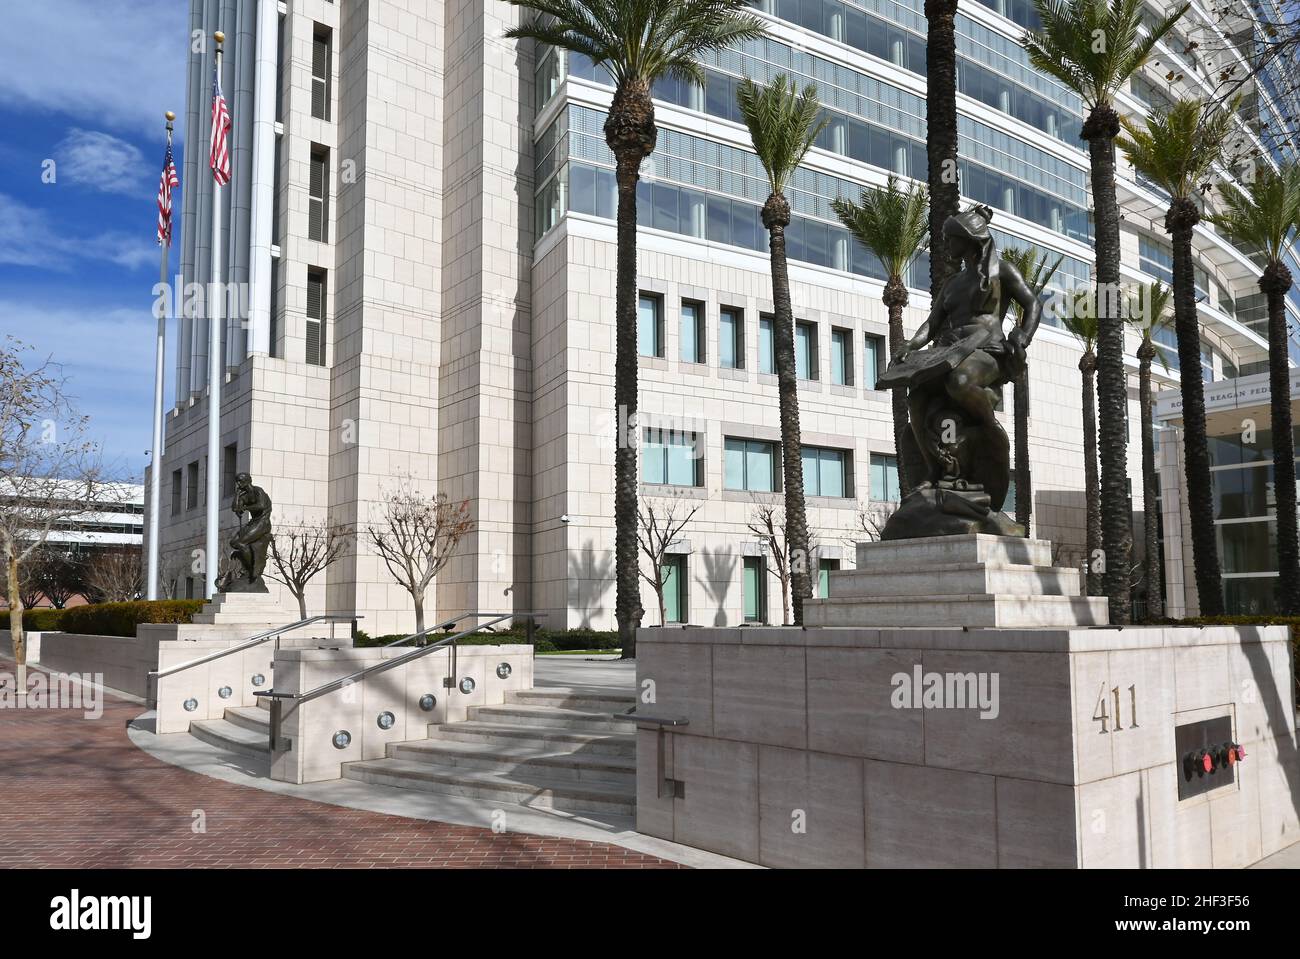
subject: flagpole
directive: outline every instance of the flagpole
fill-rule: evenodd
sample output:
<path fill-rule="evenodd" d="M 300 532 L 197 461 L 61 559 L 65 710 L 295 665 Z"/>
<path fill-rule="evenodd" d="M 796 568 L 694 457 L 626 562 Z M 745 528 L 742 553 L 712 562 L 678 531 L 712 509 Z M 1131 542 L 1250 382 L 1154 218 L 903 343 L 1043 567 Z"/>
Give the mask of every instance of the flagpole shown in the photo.
<path fill-rule="evenodd" d="M 221 185 L 214 176 L 213 182 L 211 283 L 208 298 L 209 325 L 208 346 L 208 440 L 207 447 L 205 572 L 205 598 L 211 599 L 216 591 L 216 575 L 219 553 L 218 533 L 219 513 L 219 481 L 221 469 L 220 430 L 221 398 L 224 361 L 221 350 L 222 330 L 222 310 L 221 293 L 225 291 L 221 279 L 221 224 L 222 220 Z M 216 30 L 214 37 L 216 44 L 215 61 L 216 76 L 220 78 L 224 33 Z"/>
<path fill-rule="evenodd" d="M 147 577 L 146 596 L 147 600 L 156 600 L 158 595 L 160 519 L 163 418 L 164 368 L 166 326 L 168 315 L 169 290 L 168 283 L 170 240 L 170 233 L 161 244 L 162 248 L 160 269 L 161 307 L 158 312 L 156 339 L 151 479 L 150 484 L 150 517 L 147 562 Z M 168 149 L 168 156 L 172 146 L 174 113 L 168 110 L 165 115 Z M 164 170 L 163 176 L 169 176 L 169 171 Z"/>

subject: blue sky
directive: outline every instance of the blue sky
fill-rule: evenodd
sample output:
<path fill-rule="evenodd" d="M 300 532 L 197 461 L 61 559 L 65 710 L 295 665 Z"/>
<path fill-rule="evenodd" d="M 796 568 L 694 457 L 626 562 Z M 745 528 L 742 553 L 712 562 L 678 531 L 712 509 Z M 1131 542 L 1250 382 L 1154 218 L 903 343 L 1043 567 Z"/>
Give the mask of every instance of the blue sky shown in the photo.
<path fill-rule="evenodd" d="M 5 28 L 0 33 L 0 332 L 15 335 L 61 365 L 80 410 L 91 417 L 91 436 L 102 444 L 106 459 L 130 476 L 142 476 L 151 442 L 154 330 L 152 288 L 159 278 L 160 250 L 155 241 L 156 193 L 165 145 L 164 111 L 176 111 L 176 160 L 179 168 L 184 140 L 184 73 L 188 42 L 188 4 L 182 0 L 44 0 L 6 5 Z M 174 327 L 169 330 L 166 396 L 171 401 Z M 176 237 L 180 235 L 180 190 L 174 196 Z M 54 161 L 52 184 L 42 181 L 50 160 Z M 172 273 L 179 265 L 173 246 Z"/>

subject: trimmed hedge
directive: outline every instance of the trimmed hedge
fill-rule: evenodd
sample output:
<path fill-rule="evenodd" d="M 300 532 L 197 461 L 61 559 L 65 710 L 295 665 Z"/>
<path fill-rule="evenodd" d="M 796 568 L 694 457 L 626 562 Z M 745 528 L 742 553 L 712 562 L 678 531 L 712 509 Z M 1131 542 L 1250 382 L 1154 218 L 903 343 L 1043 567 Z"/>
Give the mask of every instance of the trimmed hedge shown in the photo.
<path fill-rule="evenodd" d="M 136 627 L 142 624 L 190 623 L 194 614 L 203 607 L 205 600 L 160 600 L 156 601 L 139 601 L 86 605 L 63 610 L 57 627 L 61 632 L 89 635 L 132 637 L 136 635 Z"/>
<path fill-rule="evenodd" d="M 538 627 L 533 634 L 533 645 L 536 652 L 551 652 L 573 650 L 619 650 L 618 632 L 584 629 L 562 630 L 553 631 Z M 503 645 L 527 643 L 527 632 L 524 626 L 516 625 L 508 630 L 481 633 L 459 641 L 462 645 Z M 381 646 L 401 638 L 403 634 L 394 634 L 372 637 L 359 630 L 355 645 L 359 647 Z M 437 633 L 431 635 L 431 640 L 435 641 L 447 634 Z"/>
<path fill-rule="evenodd" d="M 22 617 L 24 631 L 35 632 L 53 631 L 61 629 L 60 622 L 63 615 L 68 610 L 47 608 L 25 609 Z M 0 630 L 9 630 L 10 610 L 0 611 Z"/>

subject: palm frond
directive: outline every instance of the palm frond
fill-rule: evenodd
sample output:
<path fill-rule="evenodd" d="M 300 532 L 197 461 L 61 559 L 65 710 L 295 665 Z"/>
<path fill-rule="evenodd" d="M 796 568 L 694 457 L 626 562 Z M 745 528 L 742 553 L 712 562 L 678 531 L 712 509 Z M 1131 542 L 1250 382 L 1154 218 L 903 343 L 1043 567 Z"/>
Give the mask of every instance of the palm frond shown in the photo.
<path fill-rule="evenodd" d="M 927 189 L 919 184 L 901 188 L 897 176 L 890 174 L 885 187 L 864 188 L 859 203 L 840 198 L 832 202 L 834 211 L 853 237 L 880 260 L 887 277 L 903 277 L 913 259 L 927 248 L 929 237 Z"/>
<path fill-rule="evenodd" d="M 742 116 L 749 130 L 755 151 L 768 176 L 772 194 L 782 194 L 789 179 L 828 122 L 828 118 L 819 119 L 821 111 L 815 86 L 809 85 L 800 93 L 795 82 L 784 74 L 778 74 L 770 84 L 760 86 L 748 78 L 743 79 L 737 91 L 737 102 Z"/>
<path fill-rule="evenodd" d="M 1092 350 L 1096 345 L 1098 333 L 1098 324 L 1095 289 L 1087 288 L 1068 292 L 1063 295 L 1061 319 L 1065 328 L 1083 343 L 1086 351 Z"/>
<path fill-rule="evenodd" d="M 1117 138 L 1117 144 L 1133 166 L 1174 198 L 1188 199 L 1197 194 L 1201 183 L 1207 179 L 1216 164 L 1222 161 L 1226 143 L 1234 127 L 1236 101 L 1226 108 L 1208 107 L 1201 99 L 1179 99 L 1166 110 L 1154 112 L 1140 123 L 1125 117 L 1123 124 L 1127 135 Z"/>
<path fill-rule="evenodd" d="M 1151 342 L 1158 330 L 1171 328 L 1174 319 L 1170 309 L 1172 298 L 1172 289 L 1158 280 L 1153 280 L 1138 287 L 1137 293 L 1129 298 L 1127 314 L 1125 318 L 1130 325 L 1141 333 L 1144 341 Z M 1169 366 L 1164 351 L 1157 349 L 1156 355 L 1167 372 Z"/>
<path fill-rule="evenodd" d="M 1291 231 L 1300 225 L 1300 167 L 1292 161 L 1276 171 L 1266 168 L 1247 184 L 1244 193 L 1232 188 L 1223 189 L 1218 195 L 1221 211 L 1206 218 L 1233 243 L 1246 249 L 1262 251 L 1271 262 L 1280 262 L 1283 248 Z"/>

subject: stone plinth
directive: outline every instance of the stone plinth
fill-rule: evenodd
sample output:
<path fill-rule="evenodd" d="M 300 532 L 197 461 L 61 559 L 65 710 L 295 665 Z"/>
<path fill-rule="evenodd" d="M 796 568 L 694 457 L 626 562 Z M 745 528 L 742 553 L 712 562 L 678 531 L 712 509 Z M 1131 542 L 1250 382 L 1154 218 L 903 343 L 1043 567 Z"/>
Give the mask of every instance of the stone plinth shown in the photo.
<path fill-rule="evenodd" d="M 1051 565 L 1051 543 L 983 533 L 857 544 L 857 569 L 831 572 L 828 598 L 804 602 L 804 623 L 809 626 L 850 626 L 1066 627 L 1107 624 L 1108 618 L 1106 599 L 1081 596 L 1079 571 Z"/>
<path fill-rule="evenodd" d="M 977 629 L 743 628 L 642 629 L 638 636 L 638 688 L 654 688 L 657 700 L 641 712 L 689 723 L 665 730 L 639 727 L 637 829 L 644 833 L 773 867 L 1240 867 L 1300 841 L 1300 769 L 1291 647 L 1286 627 Z M 1174 728 L 1203 720 L 1226 718 L 1248 757 L 1235 767 L 1235 781 L 1197 796 L 1180 798 L 1181 755 Z"/>

